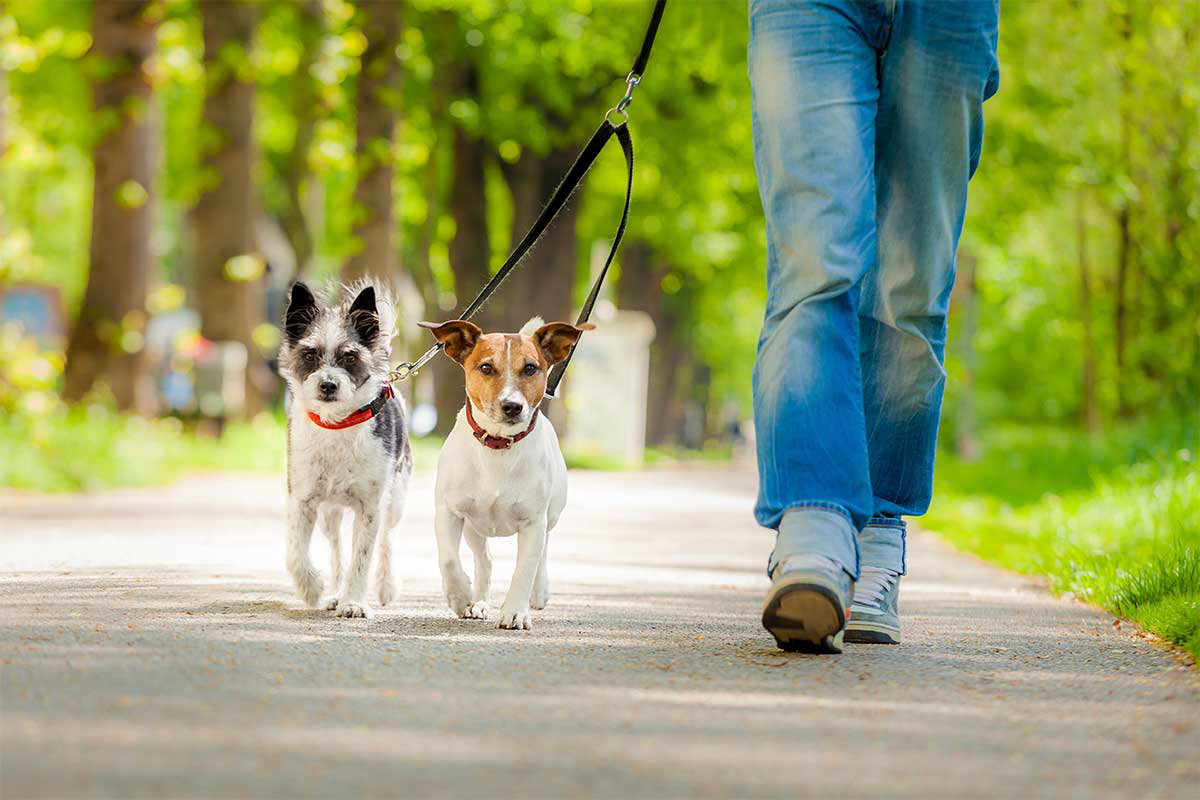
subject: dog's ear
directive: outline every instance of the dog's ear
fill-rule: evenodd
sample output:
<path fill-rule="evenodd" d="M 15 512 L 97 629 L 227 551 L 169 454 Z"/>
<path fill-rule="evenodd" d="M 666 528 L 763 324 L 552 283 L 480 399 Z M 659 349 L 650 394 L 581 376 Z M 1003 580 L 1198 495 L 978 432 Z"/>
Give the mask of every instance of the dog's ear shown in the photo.
<path fill-rule="evenodd" d="M 431 330 L 437 341 L 441 343 L 446 354 L 461 365 L 466 359 L 482 334 L 482 330 L 473 323 L 463 320 L 453 320 L 442 323 L 420 322 L 420 326 Z"/>
<path fill-rule="evenodd" d="M 375 288 L 367 285 L 357 296 L 351 305 L 348 314 L 348 318 L 360 340 L 365 345 L 369 347 L 374 345 L 380 333 L 380 321 L 377 309 Z"/>
<path fill-rule="evenodd" d="M 577 326 L 564 322 L 552 322 L 539 327 L 534 333 L 532 338 L 545 355 L 550 366 L 568 358 L 582 333 L 596 327 L 590 323 L 582 323 Z"/>
<path fill-rule="evenodd" d="M 290 344 L 295 344 L 304 336 L 309 326 L 318 314 L 318 308 L 315 296 L 302 281 L 296 281 L 290 288 L 288 306 L 285 314 L 284 327 L 286 341 Z"/>

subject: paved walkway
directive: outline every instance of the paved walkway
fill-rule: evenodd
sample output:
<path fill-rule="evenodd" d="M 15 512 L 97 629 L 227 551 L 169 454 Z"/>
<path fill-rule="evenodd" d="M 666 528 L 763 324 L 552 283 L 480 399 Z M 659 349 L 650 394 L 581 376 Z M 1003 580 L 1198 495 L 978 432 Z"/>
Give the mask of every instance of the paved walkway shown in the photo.
<path fill-rule="evenodd" d="M 852 645 L 839 657 L 781 654 L 757 624 L 769 541 L 748 520 L 753 478 L 739 471 L 695 471 L 573 475 L 571 504 L 551 542 L 552 601 L 531 632 L 498 631 L 483 622 L 452 620 L 439 595 L 431 527 L 431 475 L 419 475 L 400 539 L 403 598 L 371 621 L 339 619 L 299 607 L 283 568 L 283 493 L 280 480 L 212 475 L 164 489 L 48 499 L 0 496 L 0 797 L 444 797 L 453 798 L 674 797 L 1200 797 L 1200 687 L 1195 670 L 1102 613 L 1045 595 L 1035 584 L 959 556 L 928 535 L 914 534 L 902 599 L 905 643 L 897 647 Z M 507 585 L 514 542 L 498 543 L 494 605 Z"/>

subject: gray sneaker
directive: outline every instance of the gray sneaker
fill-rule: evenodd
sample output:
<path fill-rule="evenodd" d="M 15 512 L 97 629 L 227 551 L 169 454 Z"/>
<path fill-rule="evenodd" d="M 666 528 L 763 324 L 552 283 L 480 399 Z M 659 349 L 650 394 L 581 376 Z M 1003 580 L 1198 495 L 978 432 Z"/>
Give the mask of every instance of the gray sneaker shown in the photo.
<path fill-rule="evenodd" d="M 898 611 L 898 602 L 900 575 L 894 571 L 884 568 L 862 566 L 859 579 L 855 584 L 850 619 L 846 629 L 845 640 L 849 642 L 896 644 L 900 643 L 900 625 Z"/>
<path fill-rule="evenodd" d="M 762 624 L 775 638 L 782 650 L 824 653 L 841 653 L 843 635 L 853 594 L 854 581 L 838 564 L 830 559 L 814 554 L 788 557 L 777 565 L 772 573 L 772 585 L 767 595 L 762 615 Z"/>

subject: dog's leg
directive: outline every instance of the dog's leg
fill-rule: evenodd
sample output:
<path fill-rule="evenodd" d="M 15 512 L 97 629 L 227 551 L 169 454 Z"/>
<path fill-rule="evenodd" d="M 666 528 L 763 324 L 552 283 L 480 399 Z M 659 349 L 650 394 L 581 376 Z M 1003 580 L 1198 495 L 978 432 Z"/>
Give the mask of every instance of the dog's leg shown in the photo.
<path fill-rule="evenodd" d="M 530 603 L 531 609 L 542 610 L 548 604 L 550 595 L 547 569 L 548 547 L 548 537 L 543 547 L 542 554 L 534 581 Z"/>
<path fill-rule="evenodd" d="M 331 610 L 336 609 L 343 581 L 343 570 L 342 553 L 340 543 L 340 536 L 343 511 L 340 507 L 326 505 L 319 513 L 321 527 L 328 540 L 330 548 L 331 573 L 332 583 L 335 594 L 326 603 L 326 609 Z"/>
<path fill-rule="evenodd" d="M 471 550 L 473 555 L 475 579 L 473 592 L 471 597 L 472 603 L 467 613 L 469 618 L 488 619 L 490 612 L 488 601 L 492 568 L 492 560 L 487 539 L 468 525 L 464 527 L 464 532 L 467 543 Z"/>
<path fill-rule="evenodd" d="M 289 498 L 288 515 L 287 567 L 302 598 L 307 605 L 314 606 L 318 604 L 323 588 L 323 582 L 320 575 L 311 562 L 309 548 L 315 524 L 316 510 L 315 505 L 311 501 Z"/>
<path fill-rule="evenodd" d="M 345 585 L 337 606 L 338 617 L 369 618 L 374 614 L 366 599 L 366 591 L 371 563 L 375 550 L 376 543 L 383 520 L 383 509 L 377 504 L 364 504 L 355 510 L 355 520 L 350 563 L 345 580 Z"/>
<path fill-rule="evenodd" d="M 517 563 L 509 589 L 501 609 L 497 627 L 507 629 L 531 629 L 530 602 L 532 589 L 545 547 L 547 532 L 546 518 L 544 517 L 530 523 L 518 531 Z"/>
<path fill-rule="evenodd" d="M 460 618 L 466 618 L 471 605 L 471 582 L 461 566 L 459 550 L 465 520 L 440 506 L 436 511 L 435 522 L 440 567 L 442 575 L 444 592 L 450 609 Z"/>
<path fill-rule="evenodd" d="M 377 556 L 378 560 L 375 579 L 376 592 L 381 605 L 386 606 L 393 602 L 398 593 L 398 584 L 392 564 L 392 540 L 403 511 L 403 501 L 397 501 L 394 494 L 388 506 L 387 516 L 380 533 Z M 393 487 L 393 493 L 400 491 L 399 487 Z"/>

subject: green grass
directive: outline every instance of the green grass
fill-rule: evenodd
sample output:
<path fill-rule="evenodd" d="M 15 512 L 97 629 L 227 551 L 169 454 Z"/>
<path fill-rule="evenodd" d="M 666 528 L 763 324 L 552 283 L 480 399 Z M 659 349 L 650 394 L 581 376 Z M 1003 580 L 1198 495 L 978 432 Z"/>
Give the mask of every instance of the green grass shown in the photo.
<path fill-rule="evenodd" d="M 61 408 L 44 416 L 0 414 L 0 450 L 6 454 L 0 461 L 0 486 L 49 492 L 164 484 L 192 471 L 225 470 L 283 471 L 286 436 L 283 420 L 266 414 L 254 420 L 229 424 L 220 437 L 198 433 L 194 426 L 175 419 L 152 419 L 116 414 L 97 404 L 89 407 Z"/>
<path fill-rule="evenodd" d="M 935 502 L 923 523 L 960 547 L 1011 569 L 1048 577 L 1053 588 L 1108 609 L 1177 644 L 1200 659 L 1200 423 L 1191 422 L 1127 427 L 1105 435 L 1090 436 L 1066 430 L 1008 429 L 992 433 L 985 442 L 985 458 L 972 464 L 944 456 L 939 464 Z"/>
<path fill-rule="evenodd" d="M 284 473 L 286 454 L 286 424 L 281 415 L 263 414 L 253 420 L 229 423 L 219 437 L 174 418 L 152 419 L 117 414 L 100 405 L 68 408 L 61 406 L 46 415 L 0 414 L 0 486 L 46 492 L 63 492 L 129 486 L 163 485 L 191 472 L 224 470 Z M 426 438 L 413 441 L 418 469 L 433 468 L 441 440 Z"/>

